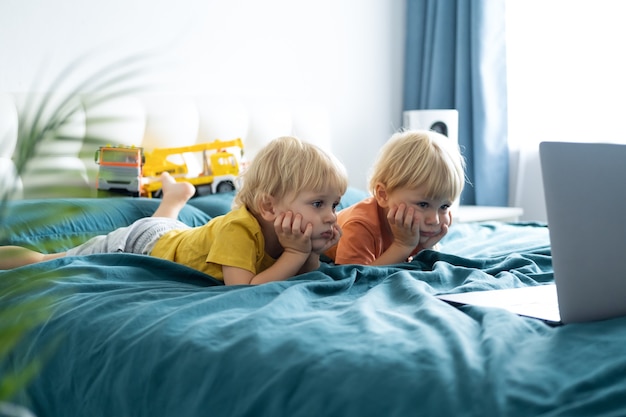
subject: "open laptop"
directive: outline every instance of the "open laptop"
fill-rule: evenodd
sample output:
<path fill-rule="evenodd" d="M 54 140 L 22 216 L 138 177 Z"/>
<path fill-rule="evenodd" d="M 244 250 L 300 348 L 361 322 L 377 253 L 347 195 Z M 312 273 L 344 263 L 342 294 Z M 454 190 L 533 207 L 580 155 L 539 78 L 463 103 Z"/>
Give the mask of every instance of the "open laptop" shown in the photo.
<path fill-rule="evenodd" d="M 550 240 L 555 284 L 511 289 L 467 292 L 459 294 L 439 295 L 440 299 L 455 305 L 476 305 L 505 308 L 520 315 L 541 319 L 550 324 L 584 322 L 611 318 L 626 315 L 626 211 L 626 144 L 541 142 L 540 147 L 540 157 Z"/>

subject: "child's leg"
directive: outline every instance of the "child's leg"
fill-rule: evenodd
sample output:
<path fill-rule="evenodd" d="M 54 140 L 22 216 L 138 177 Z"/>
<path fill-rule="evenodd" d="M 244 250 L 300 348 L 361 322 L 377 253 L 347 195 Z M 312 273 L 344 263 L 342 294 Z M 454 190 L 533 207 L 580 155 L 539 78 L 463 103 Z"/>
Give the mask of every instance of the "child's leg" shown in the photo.
<path fill-rule="evenodd" d="M 65 256 L 65 252 L 61 253 L 45 254 L 25 248 L 16 246 L 2 246 L 0 249 L 0 270 L 5 270 L 10 269 L 58 258 Z"/>
<path fill-rule="evenodd" d="M 179 213 L 185 205 L 188 200 L 195 194 L 195 188 L 191 183 L 185 182 L 176 182 L 174 178 L 168 173 L 164 172 L 161 176 L 163 196 L 159 206 L 152 217 L 163 217 L 175 219 L 177 218 Z"/>
<path fill-rule="evenodd" d="M 176 182 L 168 172 L 161 175 L 163 195 L 159 206 L 152 217 L 164 217 L 176 219 L 179 213 L 186 203 L 195 193 L 195 187 L 191 184 L 187 182 Z M 62 257 L 66 256 L 66 252 L 49 254 L 45 254 L 25 248 L 17 246 L 0 246 L 0 270 L 6 270 Z"/>

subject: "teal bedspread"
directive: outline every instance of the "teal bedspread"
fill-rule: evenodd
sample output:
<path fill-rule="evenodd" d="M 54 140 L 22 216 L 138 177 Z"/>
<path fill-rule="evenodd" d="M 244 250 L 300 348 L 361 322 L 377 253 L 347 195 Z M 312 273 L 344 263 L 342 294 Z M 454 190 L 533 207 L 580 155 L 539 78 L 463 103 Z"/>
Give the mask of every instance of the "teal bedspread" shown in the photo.
<path fill-rule="evenodd" d="M 377 416 L 626 416 L 626 318 L 555 327 L 499 309 L 472 307 L 455 308 L 435 298 L 434 294 L 475 289 L 507 288 L 552 282 L 552 272 L 547 228 L 540 224 L 456 224 L 443 243 L 441 252 L 423 251 L 411 263 L 380 267 L 322 265 L 319 271 L 260 286 L 225 287 L 207 275 L 167 261 L 127 254 L 66 258 L 0 273 L 0 297 L 6 297 L 23 276 L 49 279 L 50 284 L 38 292 L 54 296 L 50 318 L 27 337 L 0 367 L 0 371 L 17 368 L 53 348 L 37 378 L 14 400 L 30 408 L 38 417 L 317 416 L 357 417 Z M 93 222 L 110 228 L 143 203 L 148 214 L 154 203 L 122 198 L 107 209 L 108 217 Z M 49 233 L 62 233 L 45 223 L 43 236 L 13 228 L 1 243 L 27 241 L 34 247 L 50 243 Z M 67 240 L 95 214 L 84 215 L 90 202 L 81 201 L 79 211 L 64 226 Z M 206 210 L 199 201 L 182 216 L 189 223 L 206 221 Z M 22 208 L 10 223 L 15 224 L 28 219 L 29 211 Z M 61 201 L 52 209 L 57 212 L 69 202 Z"/>

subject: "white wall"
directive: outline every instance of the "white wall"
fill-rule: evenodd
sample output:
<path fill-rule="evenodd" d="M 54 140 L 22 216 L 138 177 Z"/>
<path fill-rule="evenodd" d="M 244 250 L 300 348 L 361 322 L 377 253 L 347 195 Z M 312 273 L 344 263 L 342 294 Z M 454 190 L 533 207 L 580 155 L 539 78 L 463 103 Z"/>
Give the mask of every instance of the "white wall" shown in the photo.
<path fill-rule="evenodd" d="M 44 86 L 72 60 L 88 51 L 94 51 L 94 64 L 136 52 L 154 50 L 164 64 L 155 64 L 146 78 L 157 83 L 159 91 L 201 94 L 236 95 L 250 101 L 259 100 L 295 106 L 311 103 L 321 106 L 329 117 L 327 121 L 333 151 L 347 166 L 353 186 L 365 188 L 367 172 L 380 146 L 401 123 L 404 23 L 404 0 L 325 0 L 307 1 L 285 0 L 108 0 L 1 0 L 0 5 L 0 92 L 15 92 L 39 89 L 33 81 L 40 80 Z"/>

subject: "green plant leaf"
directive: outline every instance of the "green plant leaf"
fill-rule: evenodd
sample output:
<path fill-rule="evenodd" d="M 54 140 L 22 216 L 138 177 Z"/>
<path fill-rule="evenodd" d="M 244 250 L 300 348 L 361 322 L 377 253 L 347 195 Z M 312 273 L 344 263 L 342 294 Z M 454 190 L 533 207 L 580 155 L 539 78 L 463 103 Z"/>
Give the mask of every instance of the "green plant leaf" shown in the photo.
<path fill-rule="evenodd" d="M 89 143 L 98 139 L 94 137 L 75 137 L 61 130 L 69 125 L 85 103 L 92 106 L 125 96 L 146 90 L 148 86 L 143 80 L 146 72 L 152 72 L 154 55 L 150 53 L 136 54 L 112 61 L 89 72 L 84 71 L 89 59 L 98 56 L 98 50 L 93 50 L 90 54 L 86 54 L 69 63 L 47 86 L 34 85 L 31 91 L 44 93 L 26 95 L 18 117 L 18 128 L 16 148 L 12 158 L 18 178 L 23 174 L 28 164 L 37 153 L 42 142 L 50 140 L 79 141 Z M 54 272 L 42 275 L 28 274 L 31 269 L 27 268 L 12 282 L 0 282 L 0 365 L 5 369 L 9 367 L 7 360 L 28 341 L 28 337 L 34 333 L 50 319 L 57 298 L 46 290 L 58 278 Z M 0 376 L 0 402 L 10 400 L 34 378 L 61 341 L 57 338 L 38 351 L 36 356 L 23 365 L 9 370 Z M 70 221 L 75 212 L 67 211 L 54 218 L 35 219 L 24 226 L 23 232 L 57 222 Z M 5 224 L 4 220 L 9 213 L 8 205 L 13 189 L 0 189 L 0 225 Z M 103 117 L 89 121 L 93 123 L 111 123 L 124 118 Z M 40 250 L 56 252 L 55 243 L 52 239 Z M 65 184 L 59 184 L 65 195 L 71 195 L 71 190 Z M 10 233 L 0 226 L 0 239 L 4 233 Z M 82 79 L 78 73 L 86 74 Z"/>

